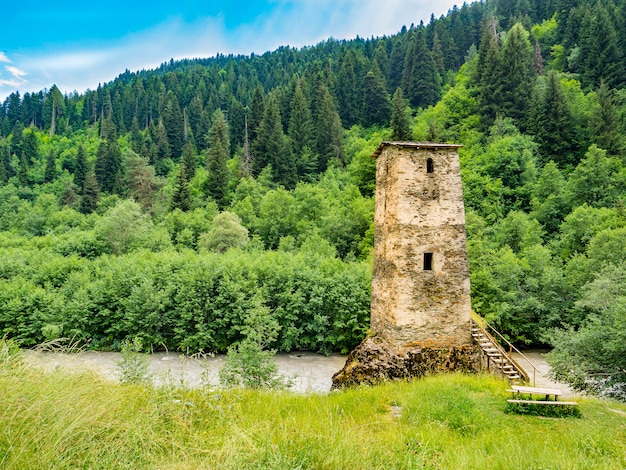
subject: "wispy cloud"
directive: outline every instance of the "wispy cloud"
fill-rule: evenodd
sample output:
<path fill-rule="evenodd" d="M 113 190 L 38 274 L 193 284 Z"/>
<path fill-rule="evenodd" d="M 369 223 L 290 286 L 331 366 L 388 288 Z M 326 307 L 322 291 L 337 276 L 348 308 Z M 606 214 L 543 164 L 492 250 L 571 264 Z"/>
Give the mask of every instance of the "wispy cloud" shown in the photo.
<path fill-rule="evenodd" d="M 10 63 L 11 62 L 10 60 L 4 52 L 0 51 L 0 62 Z"/>
<path fill-rule="evenodd" d="M 26 75 L 28 73 L 16 67 L 12 66 L 5 66 L 5 69 L 14 77 L 20 79 Z"/>
<path fill-rule="evenodd" d="M 11 80 L 0 79 L 0 87 L 18 88 L 19 87 L 24 83 L 23 81 L 11 79 Z"/>

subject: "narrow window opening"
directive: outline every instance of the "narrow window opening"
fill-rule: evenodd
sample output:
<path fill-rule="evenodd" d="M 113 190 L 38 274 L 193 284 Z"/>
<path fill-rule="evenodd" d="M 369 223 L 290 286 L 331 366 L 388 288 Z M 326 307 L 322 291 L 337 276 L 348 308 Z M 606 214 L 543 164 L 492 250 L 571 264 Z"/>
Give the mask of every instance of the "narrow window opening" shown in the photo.
<path fill-rule="evenodd" d="M 431 271 L 432 269 L 433 253 L 424 253 L 424 258 L 423 269 L 426 271 Z"/>
<path fill-rule="evenodd" d="M 429 174 L 434 172 L 434 164 L 432 159 L 428 157 L 427 162 L 426 169 Z"/>

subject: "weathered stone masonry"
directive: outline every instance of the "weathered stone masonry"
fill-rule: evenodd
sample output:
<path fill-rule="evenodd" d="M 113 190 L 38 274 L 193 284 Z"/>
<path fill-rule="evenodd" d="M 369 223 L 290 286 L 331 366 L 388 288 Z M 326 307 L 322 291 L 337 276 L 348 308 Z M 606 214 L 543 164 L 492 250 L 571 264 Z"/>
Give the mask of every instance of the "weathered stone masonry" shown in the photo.
<path fill-rule="evenodd" d="M 470 312 L 469 272 L 466 245 L 465 220 L 457 145 L 422 143 L 383 142 L 375 154 L 377 161 L 375 225 L 375 261 L 372 290 L 371 328 L 398 347 L 408 344 L 439 347 L 468 345 L 472 342 L 469 328 Z"/>
<path fill-rule="evenodd" d="M 373 155 L 376 159 L 375 257 L 372 287 L 371 328 L 375 335 L 363 341 L 349 357 L 344 368 L 332 378 L 335 387 L 392 379 L 414 377 L 442 370 L 474 370 L 478 368 L 478 353 L 473 345 L 470 330 L 470 290 L 463 201 L 458 152 L 459 145 L 409 142 L 383 142 Z"/>

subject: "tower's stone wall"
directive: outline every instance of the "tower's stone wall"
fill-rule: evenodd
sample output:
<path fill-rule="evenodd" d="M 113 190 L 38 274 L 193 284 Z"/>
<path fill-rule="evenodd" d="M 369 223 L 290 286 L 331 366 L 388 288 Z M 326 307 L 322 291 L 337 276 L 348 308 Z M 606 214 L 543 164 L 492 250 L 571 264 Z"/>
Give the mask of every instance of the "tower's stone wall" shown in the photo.
<path fill-rule="evenodd" d="M 464 212 L 457 145 L 404 142 L 383 142 L 377 151 L 375 229 L 375 259 L 372 292 L 371 329 L 398 348 L 406 346 L 437 347 L 463 346 L 471 344 L 470 322 L 470 292 Z"/>

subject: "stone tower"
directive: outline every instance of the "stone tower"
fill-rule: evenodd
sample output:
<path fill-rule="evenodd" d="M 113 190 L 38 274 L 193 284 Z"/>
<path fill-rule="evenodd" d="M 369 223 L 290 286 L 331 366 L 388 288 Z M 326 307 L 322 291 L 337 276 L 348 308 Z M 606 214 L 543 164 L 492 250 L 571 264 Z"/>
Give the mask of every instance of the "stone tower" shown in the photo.
<path fill-rule="evenodd" d="M 470 289 L 464 213 L 458 151 L 459 145 L 409 142 L 383 142 L 372 156 L 376 157 L 375 255 L 372 287 L 371 332 L 349 355 L 343 368 L 332 376 L 333 388 L 341 388 L 366 383 L 374 384 L 390 380 L 417 378 L 432 373 L 452 371 L 472 372 L 480 370 L 480 351 L 472 341 L 470 330 Z"/>
<path fill-rule="evenodd" d="M 433 348 L 450 348 L 471 345 L 470 320 L 470 289 L 464 213 L 458 151 L 459 145 L 409 142 L 383 142 L 373 155 L 376 159 L 375 258 L 372 289 L 371 329 L 399 350 L 406 347 Z"/>

